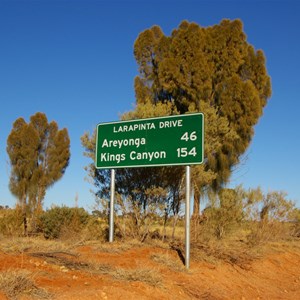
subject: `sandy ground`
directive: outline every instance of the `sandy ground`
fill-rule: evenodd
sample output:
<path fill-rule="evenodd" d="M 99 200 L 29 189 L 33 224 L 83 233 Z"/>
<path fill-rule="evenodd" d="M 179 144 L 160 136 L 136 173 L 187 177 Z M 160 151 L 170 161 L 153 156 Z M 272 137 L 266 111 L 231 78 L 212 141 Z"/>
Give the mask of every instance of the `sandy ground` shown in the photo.
<path fill-rule="evenodd" d="M 240 266 L 224 262 L 212 263 L 191 261 L 191 270 L 186 271 L 181 262 L 176 251 L 152 246 L 134 246 L 129 250 L 116 251 L 108 247 L 104 250 L 94 245 L 88 246 L 79 246 L 70 252 L 66 251 L 46 252 L 33 252 L 29 249 L 21 253 L 14 253 L 0 252 L 0 272 L 8 272 L 26 270 L 31 274 L 36 286 L 47 290 L 50 294 L 49 299 L 70 299 L 74 300 L 95 299 L 223 299 L 238 299 L 242 300 L 251 299 L 289 299 L 293 300 L 300 299 L 300 247 L 284 247 L 246 265 Z M 21 295 L 18 299 L 35 299 L 31 296 Z M 0 299 L 8 299 L 1 290 Z"/>

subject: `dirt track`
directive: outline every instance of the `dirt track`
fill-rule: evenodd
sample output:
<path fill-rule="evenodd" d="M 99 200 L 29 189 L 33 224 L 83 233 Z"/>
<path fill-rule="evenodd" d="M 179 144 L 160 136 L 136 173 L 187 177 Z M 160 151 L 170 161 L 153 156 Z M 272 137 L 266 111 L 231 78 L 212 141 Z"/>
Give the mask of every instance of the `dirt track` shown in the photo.
<path fill-rule="evenodd" d="M 50 299 L 158 299 L 238 299 L 242 300 L 251 299 L 300 299 L 300 248 L 283 248 L 243 267 L 223 262 L 216 264 L 211 264 L 203 262 L 198 263 L 191 261 L 191 268 L 189 272 L 183 269 L 176 251 L 153 247 L 137 247 L 124 251 L 104 251 L 92 245 L 79 247 L 71 252 L 30 252 L 30 249 L 23 253 L 19 254 L 6 253 L 0 252 L 0 272 L 19 270 L 28 270 L 33 276 L 36 286 L 43 288 L 51 293 Z M 0 299 L 7 299 L 4 294 L 0 292 Z M 28 296 L 23 296 L 18 299 L 32 299 Z"/>

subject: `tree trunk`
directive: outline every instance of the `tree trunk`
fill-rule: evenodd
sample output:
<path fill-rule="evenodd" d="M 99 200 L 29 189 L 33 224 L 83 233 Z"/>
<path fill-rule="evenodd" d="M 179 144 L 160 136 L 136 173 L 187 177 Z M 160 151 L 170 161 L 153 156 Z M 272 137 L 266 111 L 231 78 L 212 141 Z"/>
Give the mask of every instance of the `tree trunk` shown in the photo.
<path fill-rule="evenodd" d="M 26 205 L 26 196 L 23 196 L 22 203 L 22 210 L 23 220 L 24 232 L 24 236 L 27 236 L 28 235 L 27 224 L 27 220 Z"/>
<path fill-rule="evenodd" d="M 199 217 L 200 215 L 200 194 L 195 188 L 194 190 L 194 198 L 193 213 L 192 217 L 195 218 L 195 217 Z"/>
<path fill-rule="evenodd" d="M 43 212 L 41 207 L 39 206 L 33 210 L 31 218 L 31 224 L 30 231 L 33 233 L 37 233 L 40 227 L 40 217 L 42 213 Z"/>
<path fill-rule="evenodd" d="M 168 212 L 166 208 L 165 210 L 164 217 L 163 230 L 163 234 L 162 241 L 164 241 L 166 237 L 166 226 L 168 218 Z"/>
<path fill-rule="evenodd" d="M 178 214 L 175 214 L 173 218 L 173 222 L 172 235 L 172 241 L 174 241 L 175 235 L 175 231 L 178 218 Z"/>

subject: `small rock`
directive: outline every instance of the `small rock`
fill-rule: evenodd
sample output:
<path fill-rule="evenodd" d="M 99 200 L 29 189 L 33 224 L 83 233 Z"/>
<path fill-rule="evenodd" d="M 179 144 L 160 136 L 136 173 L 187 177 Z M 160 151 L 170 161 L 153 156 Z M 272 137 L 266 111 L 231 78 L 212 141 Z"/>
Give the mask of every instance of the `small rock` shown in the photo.
<path fill-rule="evenodd" d="M 61 266 L 60 268 L 61 272 L 64 272 L 65 273 L 69 271 L 65 266 Z"/>

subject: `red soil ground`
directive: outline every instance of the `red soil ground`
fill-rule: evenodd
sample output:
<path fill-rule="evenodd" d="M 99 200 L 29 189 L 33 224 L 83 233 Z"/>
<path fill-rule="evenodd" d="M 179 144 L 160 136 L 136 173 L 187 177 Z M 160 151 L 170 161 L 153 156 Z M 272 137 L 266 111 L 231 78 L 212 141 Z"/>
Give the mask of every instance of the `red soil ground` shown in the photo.
<path fill-rule="evenodd" d="M 163 257 L 179 266 L 180 261 L 176 251 L 149 246 L 143 247 L 134 247 L 126 251 L 102 251 L 92 246 L 80 246 L 70 253 L 64 252 L 56 252 L 51 254 L 33 253 L 28 250 L 20 254 L 5 253 L 0 251 L 0 272 L 19 270 L 27 270 L 33 274 L 35 285 L 51 293 L 50 299 L 78 300 L 91 299 L 173 299 L 238 299 L 242 300 L 251 299 L 276 299 L 293 300 L 300 299 L 300 248 L 284 247 L 246 265 L 240 266 L 222 262 L 215 264 L 191 261 L 191 267 L 189 271 L 173 268 L 164 263 L 153 260 L 153 255 Z M 129 270 L 149 270 L 149 282 L 135 281 L 126 280 L 114 277 L 111 273 L 105 273 L 105 266 L 115 271 L 117 267 L 125 272 Z M 150 282 L 153 274 L 159 278 L 158 282 Z M 31 296 L 22 295 L 19 299 L 31 299 Z M 7 299 L 4 293 L 0 291 L 0 299 Z M 102 266 L 102 270 L 98 271 L 97 266 Z"/>

